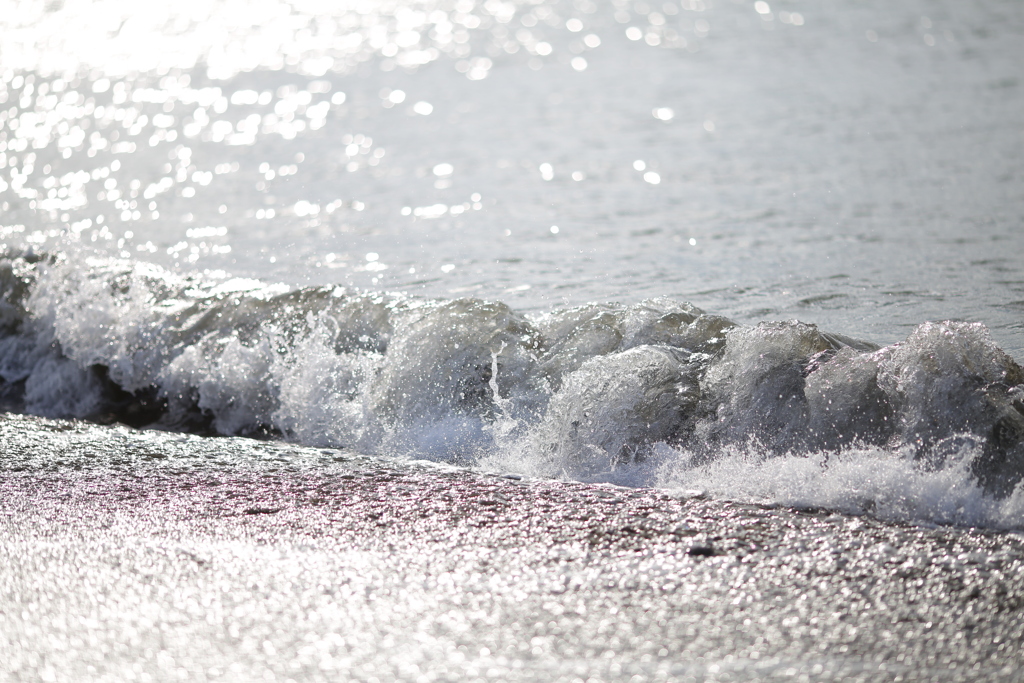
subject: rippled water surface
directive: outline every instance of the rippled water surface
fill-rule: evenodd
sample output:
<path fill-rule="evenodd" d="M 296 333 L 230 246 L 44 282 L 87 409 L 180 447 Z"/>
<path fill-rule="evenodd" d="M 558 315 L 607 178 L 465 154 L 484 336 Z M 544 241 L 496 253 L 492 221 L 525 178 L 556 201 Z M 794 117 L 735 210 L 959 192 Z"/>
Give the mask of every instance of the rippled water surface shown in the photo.
<path fill-rule="evenodd" d="M 848 448 L 862 486 L 879 447 L 896 483 L 917 475 L 925 450 L 945 466 L 961 457 L 985 490 L 1010 494 L 1024 470 L 1024 404 L 1020 397 L 1024 283 L 1023 86 L 1024 18 L 1017 3 L 641 2 L 184 3 L 145 9 L 119 2 L 22 3 L 1 18 L 0 201 L 5 249 L 3 399 L 6 407 L 52 417 L 111 419 L 219 434 L 268 434 L 305 443 L 492 466 L 550 476 L 701 486 L 738 496 L 765 453 L 803 456 Z M 1016 525 L 1015 517 L 972 516 L 960 502 L 909 517 Z M 757 496 L 789 501 L 794 474 L 774 460 Z M 692 473 L 724 455 L 744 461 L 739 475 Z M 839 476 L 833 506 L 850 501 L 850 482 Z M 746 328 L 758 321 L 798 318 L 819 328 L 791 324 Z M 797 494 L 821 502 L 807 483 Z"/>
<path fill-rule="evenodd" d="M 346 3 L 181 3 L 145 10 L 120 2 L 23 3 L 3 17 L 0 153 L 3 240 L 9 245 L 121 255 L 186 271 L 217 271 L 289 284 L 343 284 L 428 295 L 496 297 L 528 311 L 593 301 L 673 296 L 745 322 L 795 317 L 883 343 L 899 340 L 921 321 L 952 318 L 982 321 L 1004 348 L 1020 358 L 1024 197 L 1021 189 L 1024 18 L 1017 3 L 643 2 L 462 2 Z"/>

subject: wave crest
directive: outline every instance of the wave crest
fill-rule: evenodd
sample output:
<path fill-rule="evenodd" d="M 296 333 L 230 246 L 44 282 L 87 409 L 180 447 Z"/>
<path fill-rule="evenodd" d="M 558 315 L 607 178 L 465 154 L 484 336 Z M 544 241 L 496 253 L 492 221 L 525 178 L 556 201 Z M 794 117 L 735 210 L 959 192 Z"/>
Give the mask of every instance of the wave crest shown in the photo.
<path fill-rule="evenodd" d="M 960 322 L 924 322 L 903 342 L 882 348 L 793 321 L 742 326 L 683 302 L 660 298 L 632 305 L 592 304 L 528 317 L 500 303 L 473 299 L 431 300 L 330 288 L 289 289 L 248 281 L 176 276 L 149 264 L 114 260 L 78 260 L 60 254 L 42 258 L 11 255 L 0 262 L 0 392 L 5 408 L 52 417 L 75 417 L 205 433 L 274 436 L 308 444 L 507 468 L 536 475 L 703 488 L 733 495 L 842 507 L 862 491 L 878 508 L 938 520 L 977 519 L 947 512 L 965 505 L 920 503 L 946 482 L 948 492 L 972 490 L 1003 512 L 984 512 L 984 519 L 1021 519 L 1020 482 L 1024 475 L 1024 370 L 991 341 L 983 324 Z M 870 486 L 880 474 L 910 486 Z"/>

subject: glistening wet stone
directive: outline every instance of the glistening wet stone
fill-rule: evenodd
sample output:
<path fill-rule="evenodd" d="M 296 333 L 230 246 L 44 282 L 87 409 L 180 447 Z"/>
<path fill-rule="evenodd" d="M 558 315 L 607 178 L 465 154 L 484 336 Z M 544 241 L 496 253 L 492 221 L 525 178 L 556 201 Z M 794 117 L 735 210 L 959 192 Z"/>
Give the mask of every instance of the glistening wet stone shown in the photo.
<path fill-rule="evenodd" d="M 399 680 L 460 681 L 681 680 L 1017 680 L 1024 621 L 1024 535 L 1011 532 L 886 524 L 873 518 L 718 501 L 657 491 L 506 477 L 427 463 L 405 463 L 240 439 L 209 439 L 9 416 L 0 420 L 0 613 L 0 671 L 14 680 Z"/>

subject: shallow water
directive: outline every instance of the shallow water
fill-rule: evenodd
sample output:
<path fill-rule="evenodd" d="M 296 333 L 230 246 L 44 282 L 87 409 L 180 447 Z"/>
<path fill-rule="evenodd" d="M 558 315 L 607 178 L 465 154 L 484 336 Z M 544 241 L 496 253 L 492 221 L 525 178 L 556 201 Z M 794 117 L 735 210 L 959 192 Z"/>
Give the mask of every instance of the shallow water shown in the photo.
<path fill-rule="evenodd" d="M 1024 474 L 1021 303 L 1024 293 L 1020 126 L 1023 17 L 1013 2 L 828 3 L 463 2 L 190 4 L 144 11 L 118 3 L 23 4 L 5 16 L 0 121 L 0 237 L 5 245 L 3 399 L 8 410 L 217 434 L 258 435 L 398 457 L 426 458 L 549 477 L 703 489 L 728 497 L 871 511 L 889 519 L 1009 527 L 1024 525 L 1017 484 Z"/>

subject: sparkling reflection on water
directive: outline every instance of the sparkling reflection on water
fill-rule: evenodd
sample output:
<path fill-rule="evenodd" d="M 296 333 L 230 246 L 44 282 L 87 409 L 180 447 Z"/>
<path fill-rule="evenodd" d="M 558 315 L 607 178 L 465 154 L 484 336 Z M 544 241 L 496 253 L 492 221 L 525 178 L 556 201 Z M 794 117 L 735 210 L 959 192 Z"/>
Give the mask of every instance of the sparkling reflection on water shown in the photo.
<path fill-rule="evenodd" d="M 4 68 L 0 96 L 0 239 L 9 246 L 64 251 L 78 246 L 183 269 L 280 280 L 293 285 L 329 283 L 443 296 L 492 296 L 529 310 L 596 300 L 671 295 L 746 321 L 796 317 L 887 343 L 925 319 L 963 318 L 983 320 L 1004 347 L 1019 356 L 1024 275 L 1018 260 L 1024 204 L 1018 189 L 1024 143 L 1019 134 L 1022 22 L 1011 3 L 918 2 L 907 6 L 707 2 L 459 2 L 207 2 L 143 8 L 123 2 L 23 3 L 0 20 Z"/>

